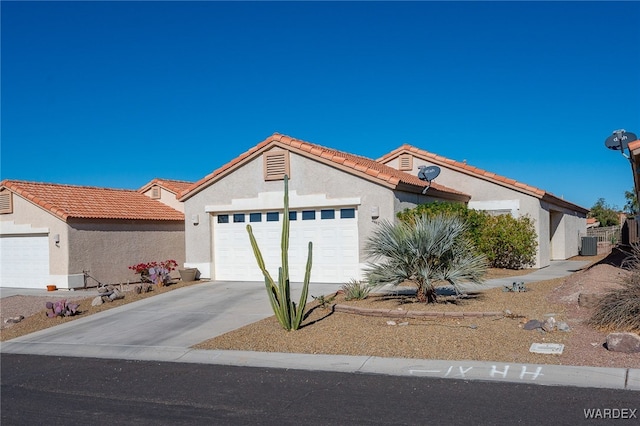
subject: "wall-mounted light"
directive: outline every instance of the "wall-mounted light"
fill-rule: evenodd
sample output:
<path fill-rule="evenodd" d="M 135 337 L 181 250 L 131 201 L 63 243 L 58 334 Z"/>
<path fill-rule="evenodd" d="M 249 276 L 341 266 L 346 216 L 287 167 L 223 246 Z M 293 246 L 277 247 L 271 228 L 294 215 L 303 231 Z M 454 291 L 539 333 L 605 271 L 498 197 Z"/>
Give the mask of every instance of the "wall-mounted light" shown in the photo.
<path fill-rule="evenodd" d="M 378 206 L 374 206 L 372 207 L 371 208 L 371 217 L 373 220 L 378 219 L 380 215 L 379 211 L 379 207 Z"/>
<path fill-rule="evenodd" d="M 191 220 L 194 226 L 199 224 L 199 216 L 198 214 L 194 214 L 193 216 L 192 214 Z"/>
<path fill-rule="evenodd" d="M 53 236 L 53 240 L 56 245 L 58 245 L 60 242 L 60 235 L 58 234 L 54 234 Z"/>

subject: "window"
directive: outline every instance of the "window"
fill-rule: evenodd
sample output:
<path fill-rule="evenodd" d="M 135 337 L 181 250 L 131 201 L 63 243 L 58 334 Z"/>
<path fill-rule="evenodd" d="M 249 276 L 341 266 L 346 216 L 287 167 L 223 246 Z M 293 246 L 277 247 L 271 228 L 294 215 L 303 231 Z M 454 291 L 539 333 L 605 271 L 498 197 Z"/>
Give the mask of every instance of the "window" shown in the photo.
<path fill-rule="evenodd" d="M 245 214 L 243 213 L 235 213 L 237 214 L 233 214 L 233 222 L 236 223 L 240 223 L 245 222 Z"/>
<path fill-rule="evenodd" d="M 302 220 L 315 220 L 315 218 L 316 212 L 313 210 L 305 210 L 307 211 L 302 211 Z"/>
<path fill-rule="evenodd" d="M 277 212 L 267 212 L 266 217 L 267 222 L 278 221 L 279 221 L 279 213 Z"/>
<path fill-rule="evenodd" d="M 335 217 L 335 210 L 331 209 L 331 210 L 326 209 L 328 210 L 321 210 L 321 219 L 334 219 Z"/>
<path fill-rule="evenodd" d="M 340 210 L 340 218 L 343 219 L 355 218 L 355 208 L 344 208 Z"/>
<path fill-rule="evenodd" d="M 284 179 L 284 175 L 290 176 L 289 169 L 289 158 L 288 151 L 280 150 L 272 150 L 274 151 L 267 152 L 263 154 L 263 158 L 264 180 L 280 180 Z"/>
<path fill-rule="evenodd" d="M 262 214 L 260 213 L 250 213 L 249 218 L 250 222 L 261 222 L 262 220 Z"/>
<path fill-rule="evenodd" d="M 290 211 L 289 214 L 289 220 L 292 221 L 298 220 L 297 219 L 297 212 L 295 211 Z"/>
<path fill-rule="evenodd" d="M 217 223 L 222 224 L 230 223 L 229 222 L 229 215 L 225 214 L 223 215 L 218 215 L 217 219 Z"/>

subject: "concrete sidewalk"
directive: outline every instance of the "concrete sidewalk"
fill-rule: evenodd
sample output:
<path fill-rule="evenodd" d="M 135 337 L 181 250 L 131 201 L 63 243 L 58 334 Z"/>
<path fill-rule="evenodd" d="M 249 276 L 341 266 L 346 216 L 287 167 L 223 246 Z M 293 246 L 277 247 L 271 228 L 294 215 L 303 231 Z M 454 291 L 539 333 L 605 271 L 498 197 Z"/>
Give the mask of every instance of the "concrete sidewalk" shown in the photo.
<path fill-rule="evenodd" d="M 8 341 L 0 344 L 0 352 L 26 354 L 200 363 L 350 372 L 505 381 L 540 384 L 611 388 L 640 390 L 640 369 L 578 367 L 547 365 L 531 365 L 470 361 L 449 361 L 384 358 L 364 356 L 322 355 L 196 350 L 189 348 L 200 342 L 272 315 L 263 282 L 203 282 L 122 306 Z M 566 276 L 586 265 L 590 262 L 562 261 L 524 276 L 488 281 L 488 287 L 507 285 L 515 281 L 531 282 Z M 310 295 L 330 294 L 339 289 L 341 285 L 311 283 Z M 292 286 L 294 297 L 300 294 L 300 284 L 295 282 Z"/>

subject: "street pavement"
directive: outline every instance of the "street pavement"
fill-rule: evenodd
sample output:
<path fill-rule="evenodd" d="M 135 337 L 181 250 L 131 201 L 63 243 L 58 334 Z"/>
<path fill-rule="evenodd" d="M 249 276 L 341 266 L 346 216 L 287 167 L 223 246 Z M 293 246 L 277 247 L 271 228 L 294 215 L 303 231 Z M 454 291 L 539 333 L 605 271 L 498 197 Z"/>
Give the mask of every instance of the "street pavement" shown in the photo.
<path fill-rule="evenodd" d="M 574 366 L 536 365 L 497 362 L 424 360 L 367 356 L 321 355 L 191 349 L 193 345 L 272 315 L 263 282 L 203 282 L 115 308 L 1 343 L 0 349 L 2 353 L 174 362 L 358 373 L 369 373 L 389 375 L 508 382 L 534 384 L 640 390 L 640 368 L 605 368 Z M 585 266 L 590 262 L 572 261 L 555 261 L 548 267 L 523 276 L 488 281 L 486 287 L 497 287 L 517 282 L 528 283 L 566 276 Z M 339 284 L 311 283 L 309 294 L 315 296 L 332 293 L 341 288 Z M 0 296 L 4 297 L 21 291 L 14 289 L 0 289 Z M 292 283 L 292 295 L 299 298 L 301 284 Z M 67 292 L 74 295 L 79 292 Z"/>

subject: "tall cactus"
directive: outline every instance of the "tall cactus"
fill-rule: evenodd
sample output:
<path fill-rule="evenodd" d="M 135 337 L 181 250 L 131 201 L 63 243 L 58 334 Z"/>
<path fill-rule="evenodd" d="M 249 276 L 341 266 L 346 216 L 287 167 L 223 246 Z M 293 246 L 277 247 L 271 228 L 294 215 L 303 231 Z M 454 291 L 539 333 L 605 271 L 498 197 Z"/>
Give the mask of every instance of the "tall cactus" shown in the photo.
<path fill-rule="evenodd" d="M 302 322 L 308 296 L 308 291 L 312 261 L 312 241 L 308 245 L 308 254 L 302 292 L 299 302 L 297 305 L 291 300 L 288 261 L 289 235 L 289 228 L 290 224 L 289 215 L 288 176 L 284 175 L 284 212 L 281 243 L 281 266 L 278 271 L 278 281 L 277 285 L 267 270 L 260 250 L 253 234 L 251 225 L 247 225 L 247 230 L 254 253 L 259 267 L 264 275 L 266 288 L 272 308 L 279 322 L 285 330 L 297 330 L 300 326 Z"/>

